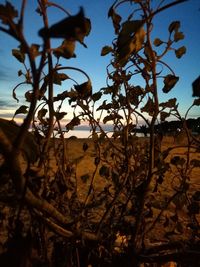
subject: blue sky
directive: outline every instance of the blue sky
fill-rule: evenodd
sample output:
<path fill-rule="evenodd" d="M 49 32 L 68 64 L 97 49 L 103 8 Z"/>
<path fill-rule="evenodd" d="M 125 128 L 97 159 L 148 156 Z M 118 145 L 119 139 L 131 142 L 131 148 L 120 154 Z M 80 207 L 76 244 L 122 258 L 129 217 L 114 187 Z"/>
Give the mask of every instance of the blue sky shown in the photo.
<path fill-rule="evenodd" d="M 185 38 L 178 46 L 186 45 L 187 53 L 180 59 L 176 59 L 172 51 L 165 61 L 174 69 L 177 76 L 180 76 L 180 80 L 176 87 L 171 92 L 165 96 L 161 94 L 161 99 L 165 99 L 175 97 L 178 99 L 181 114 L 184 115 L 187 108 L 193 102 L 191 84 L 200 74 L 200 54 L 199 50 L 200 38 L 199 32 L 200 26 L 200 0 L 190 0 L 187 2 L 176 6 L 163 12 L 156 18 L 155 37 L 163 38 L 167 36 L 167 30 L 168 26 L 173 20 L 181 20 L 181 30 L 185 34 Z M 112 4 L 114 0 L 55 0 L 54 2 L 63 6 L 72 14 L 76 14 L 81 6 L 83 6 L 87 17 L 91 19 L 92 25 L 92 30 L 90 34 L 85 40 L 88 48 L 86 49 L 78 43 L 76 51 L 77 58 L 69 60 L 61 61 L 65 66 L 75 66 L 80 68 L 87 72 L 92 81 L 94 91 L 97 91 L 106 85 L 106 67 L 109 63 L 109 56 L 105 57 L 100 56 L 102 47 L 106 45 L 110 45 L 114 37 L 114 33 L 111 20 L 107 16 L 108 9 Z M 15 108 L 23 103 L 17 104 L 12 98 L 12 89 L 18 82 L 23 81 L 17 75 L 18 70 L 23 67 L 11 55 L 12 48 L 17 48 L 18 43 L 10 37 L 5 34 L 0 32 L 0 117 L 10 117 Z M 39 38 L 37 33 L 41 26 L 42 18 L 35 13 L 37 4 L 37 0 L 28 0 L 25 19 L 26 21 L 25 34 L 29 43 L 35 43 L 42 44 L 42 40 Z M 49 21 L 51 25 L 66 16 L 61 11 L 54 8 L 49 8 Z M 200 116 L 199 108 L 195 108 L 190 112 L 190 116 L 195 118 Z M 21 1 L 12 0 L 11 3 L 19 9 Z M 19 96 L 24 94 L 27 87 L 22 87 L 17 92 Z M 120 9 L 125 17 L 130 10 L 129 8 Z M 6 2 L 0 0 L 1 5 Z M 157 4 L 158 0 L 152 1 Z M 172 2 L 167 0 L 164 3 Z M 61 91 L 61 87 L 56 90 Z"/>

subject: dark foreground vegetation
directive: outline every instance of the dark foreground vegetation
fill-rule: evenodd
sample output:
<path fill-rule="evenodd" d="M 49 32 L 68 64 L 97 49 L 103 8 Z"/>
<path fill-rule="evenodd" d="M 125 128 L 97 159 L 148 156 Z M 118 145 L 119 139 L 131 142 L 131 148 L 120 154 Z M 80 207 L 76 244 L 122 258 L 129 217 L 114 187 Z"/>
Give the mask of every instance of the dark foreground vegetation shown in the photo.
<path fill-rule="evenodd" d="M 11 51 L 21 65 L 18 75 L 23 81 L 12 90 L 14 101 L 18 101 L 18 91 L 21 85 L 27 84 L 31 89 L 25 93 L 26 105 L 22 104 L 13 115 L 13 121 L 20 114 L 24 114 L 23 123 L 19 126 L 1 119 L 0 126 L 0 267 L 55 267 L 124 266 L 128 267 L 145 266 L 162 266 L 165 262 L 174 261 L 179 267 L 200 266 L 200 191 L 199 182 L 200 160 L 200 144 L 199 137 L 193 134 L 194 121 L 189 120 L 189 113 L 192 108 L 200 105 L 200 87 L 198 81 L 193 84 L 194 100 L 183 118 L 178 111 L 178 101 L 175 97 L 162 103 L 158 94 L 166 94 L 172 90 L 178 82 L 179 78 L 165 60 L 165 56 L 170 50 L 179 61 L 186 52 L 185 46 L 179 44 L 185 38 L 179 21 L 173 20 L 167 29 L 161 29 L 167 33 L 164 41 L 157 37 L 152 40 L 152 32 L 154 28 L 154 18 L 169 8 L 183 4 L 186 0 L 168 1 L 168 5 L 161 1 L 139 0 L 115 0 L 107 13 L 112 22 L 116 37 L 110 44 L 102 48 L 101 56 L 112 55 L 107 68 L 107 86 L 94 92 L 89 76 L 82 69 L 62 65 L 75 55 L 75 44 L 78 43 L 86 47 L 85 40 L 91 29 L 91 23 L 82 7 L 75 15 L 70 14 L 65 7 L 46 0 L 38 0 L 37 14 L 42 17 L 44 25 L 38 31 L 42 44 L 29 43 L 24 33 L 24 13 L 27 5 L 26 0 L 22 0 L 19 12 L 9 1 L 0 5 L 0 30 L 19 42 L 19 46 Z M 92 139 L 88 140 L 70 140 L 63 138 L 65 134 L 83 121 L 90 125 Z M 175 117 L 176 125 L 180 123 L 182 133 L 180 143 L 165 138 L 162 128 L 171 126 Z M 47 16 L 50 7 L 56 8 L 67 15 L 65 19 L 51 26 Z M 148 129 L 148 138 L 137 138 L 136 134 L 142 120 L 143 129 Z M 113 130 L 110 138 L 102 127 L 102 122 L 113 124 Z M 119 14 L 123 5 L 130 6 L 130 12 L 125 19 Z M 55 94 L 55 87 L 69 82 L 68 89 Z M 70 111 L 73 116 L 63 129 L 64 116 Z M 80 73 L 79 80 L 75 81 L 68 70 Z M 62 39 L 60 46 L 53 47 L 53 38 Z M 140 77 L 146 86 L 142 87 L 136 82 L 135 76 Z M 195 127 L 195 132 L 199 132 L 199 118 Z M 158 85 L 158 79 L 163 81 L 162 89 Z M 162 72 L 157 72 L 157 65 L 162 66 Z"/>

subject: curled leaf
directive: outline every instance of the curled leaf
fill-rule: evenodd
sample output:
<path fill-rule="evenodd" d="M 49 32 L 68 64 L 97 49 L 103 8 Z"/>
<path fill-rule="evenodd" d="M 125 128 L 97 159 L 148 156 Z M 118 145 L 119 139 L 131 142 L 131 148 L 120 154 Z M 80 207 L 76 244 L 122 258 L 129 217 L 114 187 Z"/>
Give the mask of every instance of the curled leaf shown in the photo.
<path fill-rule="evenodd" d="M 33 94 L 32 91 L 27 91 L 25 94 L 25 98 L 27 102 L 31 102 L 33 98 Z"/>
<path fill-rule="evenodd" d="M 53 25 L 48 29 L 44 28 L 40 29 L 39 34 L 41 37 L 46 38 L 62 38 L 67 40 L 71 40 L 78 41 L 84 46 L 86 46 L 83 41 L 84 41 L 84 37 L 88 35 L 91 29 L 91 24 L 89 19 L 85 17 L 83 8 L 81 7 L 79 12 L 75 15 L 74 16 L 70 16 Z"/>
<path fill-rule="evenodd" d="M 66 73 L 61 73 L 55 72 L 53 74 L 53 83 L 58 85 L 62 85 L 62 81 L 64 81 L 69 78 L 68 75 L 64 74 Z M 49 78 L 47 75 L 45 78 L 45 80 L 46 82 Z"/>
<path fill-rule="evenodd" d="M 44 124 L 45 122 L 44 118 L 46 115 L 48 111 L 47 109 L 43 108 L 40 110 L 39 109 L 37 116 L 41 123 Z"/>
<path fill-rule="evenodd" d="M 20 114 L 27 114 L 28 112 L 27 108 L 28 110 L 28 106 L 23 105 L 21 106 L 16 110 L 14 115 L 13 118 L 17 115 Z"/>
<path fill-rule="evenodd" d="M 176 30 L 177 32 L 180 27 L 180 21 L 174 21 L 169 25 L 168 30 L 170 33 L 171 34 L 174 30 L 176 33 Z"/>
<path fill-rule="evenodd" d="M 113 7 L 113 5 L 109 10 L 108 14 L 109 15 L 107 16 L 112 18 L 113 26 L 115 30 L 115 34 L 118 34 L 120 28 L 121 16 L 116 13 Z"/>
<path fill-rule="evenodd" d="M 193 104 L 193 106 L 200 106 L 200 98 L 196 98 L 198 99 L 194 99 Z"/>
<path fill-rule="evenodd" d="M 123 23 L 121 32 L 120 33 L 118 37 L 117 43 L 118 49 L 117 47 L 118 57 L 118 62 L 121 66 L 125 65 L 129 58 L 133 53 L 136 53 L 142 48 L 146 34 L 143 27 L 143 21 L 139 20 L 135 20 L 133 21 L 128 21 L 124 23 Z"/>

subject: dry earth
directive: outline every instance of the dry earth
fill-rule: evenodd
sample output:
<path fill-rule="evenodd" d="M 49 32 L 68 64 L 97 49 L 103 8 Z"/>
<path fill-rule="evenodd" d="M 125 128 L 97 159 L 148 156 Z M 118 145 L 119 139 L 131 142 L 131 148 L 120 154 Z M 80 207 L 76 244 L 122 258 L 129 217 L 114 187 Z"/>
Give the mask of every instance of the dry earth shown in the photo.
<path fill-rule="evenodd" d="M 76 170 L 75 178 L 77 182 L 77 193 L 80 200 L 84 202 L 86 200 L 92 179 L 93 179 L 93 189 L 100 193 L 107 184 L 108 186 L 111 182 L 101 177 L 98 173 L 100 166 L 96 169 L 95 161 L 96 153 L 93 141 L 90 139 L 65 139 L 68 163 Z M 166 202 L 173 193 L 171 186 L 178 181 L 178 171 L 176 167 L 172 167 L 172 172 L 167 172 L 164 178 L 164 182 L 159 187 L 159 191 L 152 197 L 153 215 L 159 214 Z M 184 201 L 181 202 L 181 206 L 177 209 L 177 202 L 176 204 L 172 201 L 168 206 L 161 216 L 155 227 L 155 231 L 149 233 L 148 237 L 148 241 L 150 244 L 162 242 L 160 238 L 164 234 L 162 226 L 167 217 L 173 216 L 176 210 L 180 216 L 180 222 L 184 225 L 186 225 L 188 220 L 187 211 Z M 170 137 L 164 137 L 161 147 L 162 152 L 170 147 L 176 147 L 169 154 L 165 161 L 169 162 L 175 156 L 187 157 L 187 147 L 184 147 L 186 141 L 182 140 L 177 143 L 174 143 L 174 138 Z M 193 168 L 189 174 L 188 172 L 189 178 L 188 182 L 190 186 L 189 194 L 197 190 L 200 190 L 200 168 Z M 53 179 L 54 176 L 58 167 L 55 158 L 52 153 L 49 163 L 49 177 Z M 195 159 L 200 160 L 200 151 L 198 154 L 194 148 L 189 152 L 190 160 Z M 96 211 L 95 219 L 98 220 L 103 212 L 104 211 Z M 87 144 L 88 148 L 84 151 L 82 145 Z M 172 240 L 178 236 L 170 236 L 168 240 Z M 173 267 L 176 265 L 170 262 L 167 266 Z M 140 142 L 147 142 L 147 140 L 141 137 Z M 181 237 L 185 235 L 186 238 L 189 233 L 184 232 Z M 197 217 L 200 222 L 200 216 L 198 213 Z M 2 237 L 0 231 L 0 239 L 2 242 Z M 23 163 L 25 169 L 27 164 Z"/>

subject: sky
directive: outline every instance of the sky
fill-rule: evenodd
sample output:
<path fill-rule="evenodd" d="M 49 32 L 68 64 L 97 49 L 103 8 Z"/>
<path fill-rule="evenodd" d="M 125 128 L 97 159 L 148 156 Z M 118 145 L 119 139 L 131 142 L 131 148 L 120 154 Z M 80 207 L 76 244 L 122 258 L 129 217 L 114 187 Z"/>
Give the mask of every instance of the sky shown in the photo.
<path fill-rule="evenodd" d="M 180 112 L 183 116 L 187 109 L 193 103 L 191 83 L 200 75 L 200 50 L 199 52 L 200 38 L 199 32 L 200 26 L 200 0 L 191 0 L 173 7 L 159 14 L 155 21 L 155 29 L 154 31 L 155 37 L 163 38 L 167 36 L 168 26 L 173 20 L 180 20 L 181 24 L 181 31 L 185 34 L 185 39 L 178 43 L 178 46 L 186 46 L 187 52 L 181 59 L 177 59 L 172 52 L 166 57 L 166 61 L 172 67 L 176 74 L 180 79 L 175 88 L 167 95 L 161 95 L 161 100 L 175 97 L 178 99 Z M 110 56 L 100 57 L 102 47 L 106 45 L 111 45 L 113 38 L 115 37 L 111 19 L 109 19 L 107 15 L 109 8 L 114 1 L 110 0 L 54 0 L 54 2 L 64 7 L 73 15 L 78 13 L 80 6 L 84 7 L 86 17 L 90 18 L 92 25 L 92 29 L 90 35 L 84 40 L 88 48 L 85 48 L 77 43 L 76 53 L 77 57 L 69 60 L 61 61 L 63 65 L 79 67 L 87 73 L 91 79 L 94 93 L 101 88 L 106 86 L 106 66 L 109 64 Z M 13 48 L 17 48 L 18 43 L 9 36 L 4 33 L 0 32 L 0 117 L 11 118 L 17 107 L 24 103 L 20 102 L 18 103 L 12 99 L 12 90 L 21 79 L 17 74 L 19 69 L 23 68 L 15 58 L 11 56 Z M 41 27 L 42 23 L 42 18 L 35 13 L 37 2 L 36 0 L 27 0 L 27 7 L 25 13 L 25 35 L 29 43 L 35 43 L 42 44 L 42 40 L 38 35 L 38 31 Z M 49 8 L 49 21 L 50 25 L 64 18 L 65 14 L 60 10 L 53 8 Z M 190 118 L 196 118 L 200 116 L 200 111 L 198 107 L 191 110 L 189 114 Z M 130 12 L 130 6 L 118 10 L 123 16 L 127 16 Z M 21 87 L 16 91 L 19 98 L 26 91 L 27 87 Z M 22 1 L 17 0 L 10 1 L 18 10 Z M 77 76 L 73 73 L 77 79 L 80 79 L 80 83 L 84 81 L 84 77 Z M 158 4 L 159 0 L 153 0 L 153 4 Z M 62 91 L 61 87 L 57 87 L 57 92 Z M 4 4 L 5 1 L 0 0 L 0 4 Z M 172 2 L 167 0 L 162 2 L 167 3 Z M 56 46 L 56 42 L 52 44 Z"/>

